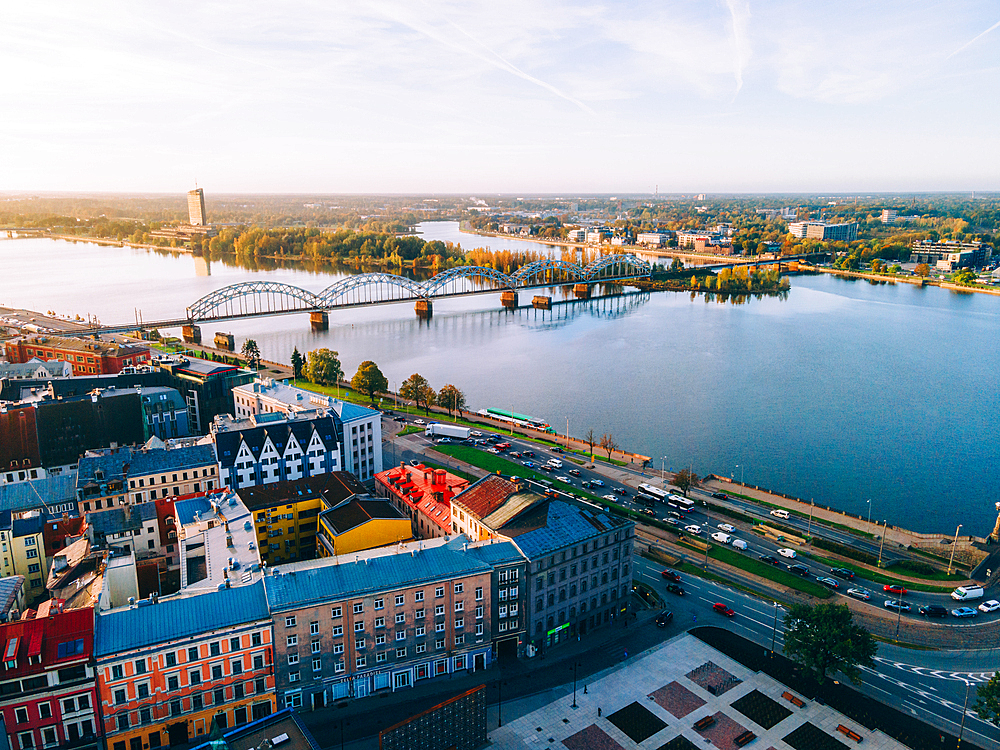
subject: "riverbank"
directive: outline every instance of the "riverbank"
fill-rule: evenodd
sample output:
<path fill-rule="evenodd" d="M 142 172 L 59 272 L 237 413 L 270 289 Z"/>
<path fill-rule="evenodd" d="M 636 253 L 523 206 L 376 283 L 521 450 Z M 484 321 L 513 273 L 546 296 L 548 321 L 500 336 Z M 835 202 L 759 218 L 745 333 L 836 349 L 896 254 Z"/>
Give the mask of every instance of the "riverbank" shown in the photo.
<path fill-rule="evenodd" d="M 947 290 L 965 293 L 981 293 L 991 295 L 1000 296 L 1000 289 L 981 286 L 956 284 L 949 282 L 924 277 L 888 275 L 845 270 L 826 267 L 812 266 L 800 263 L 800 269 L 805 271 L 828 274 L 845 278 L 856 278 L 888 284 L 903 283 L 922 287 L 929 286 L 936 286 Z"/>

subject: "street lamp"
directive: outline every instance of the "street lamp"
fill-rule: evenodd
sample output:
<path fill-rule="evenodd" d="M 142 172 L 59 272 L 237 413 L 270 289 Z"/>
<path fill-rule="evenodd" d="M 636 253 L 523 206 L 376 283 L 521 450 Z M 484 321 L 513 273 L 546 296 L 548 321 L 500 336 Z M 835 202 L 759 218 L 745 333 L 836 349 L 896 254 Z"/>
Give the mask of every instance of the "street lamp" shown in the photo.
<path fill-rule="evenodd" d="M 735 466 L 741 470 L 741 481 L 740 483 L 742 487 L 744 484 L 744 474 L 745 466 L 742 466 L 738 464 Z"/>
<path fill-rule="evenodd" d="M 949 564 L 947 571 L 949 576 L 952 572 L 952 566 L 955 553 L 955 549 L 957 545 L 957 540 L 959 531 L 962 527 L 962 524 L 959 524 L 956 530 L 950 557 Z"/>
<path fill-rule="evenodd" d="M 960 748 L 962 738 L 964 731 L 964 725 L 966 717 L 966 714 L 968 707 L 969 694 L 971 686 L 971 681 L 966 681 L 967 690 L 966 691 L 965 702 L 963 708 L 960 727 L 960 733 L 956 745 L 956 749 Z"/>
<path fill-rule="evenodd" d="M 576 709 L 578 707 L 576 698 L 577 694 L 577 669 L 580 664 L 578 661 L 574 661 L 573 667 L 574 677 L 574 694 L 572 708 Z"/>
<path fill-rule="evenodd" d="M 661 455 L 661 485 L 665 486 L 665 476 L 664 472 L 665 462 L 666 457 Z"/>
<path fill-rule="evenodd" d="M 884 519 L 883 524 L 883 532 L 881 536 L 877 566 L 879 568 L 881 568 L 882 555 L 886 533 L 887 524 L 887 520 Z"/>
<path fill-rule="evenodd" d="M 770 653 L 770 657 L 773 658 L 775 645 L 776 635 L 776 628 L 778 607 L 778 603 L 773 601 L 774 607 L 774 618 L 772 632 L 772 641 Z"/>
<path fill-rule="evenodd" d="M 868 533 L 871 533 L 871 512 L 872 508 L 871 499 L 867 500 L 868 508 Z"/>

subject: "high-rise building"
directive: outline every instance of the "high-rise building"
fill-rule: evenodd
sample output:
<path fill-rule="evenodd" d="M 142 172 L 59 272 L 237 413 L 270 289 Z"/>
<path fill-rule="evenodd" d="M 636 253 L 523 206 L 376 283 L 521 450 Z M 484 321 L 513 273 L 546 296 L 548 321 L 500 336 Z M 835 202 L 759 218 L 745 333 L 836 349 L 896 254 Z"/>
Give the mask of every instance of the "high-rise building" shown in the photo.
<path fill-rule="evenodd" d="M 188 192 L 188 207 L 190 224 L 196 226 L 203 226 L 207 225 L 206 211 L 205 207 L 204 192 L 202 188 L 198 188 Z"/>

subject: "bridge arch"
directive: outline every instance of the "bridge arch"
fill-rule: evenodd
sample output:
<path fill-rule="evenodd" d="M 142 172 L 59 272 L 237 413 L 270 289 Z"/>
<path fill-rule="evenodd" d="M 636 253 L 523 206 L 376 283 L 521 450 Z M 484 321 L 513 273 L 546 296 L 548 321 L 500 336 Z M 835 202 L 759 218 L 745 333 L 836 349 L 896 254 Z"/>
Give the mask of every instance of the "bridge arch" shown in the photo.
<path fill-rule="evenodd" d="M 441 291 L 448 285 L 464 279 L 472 281 L 480 280 L 489 283 L 495 288 L 507 288 L 512 289 L 516 287 L 516 282 L 511 276 L 492 268 L 473 266 L 462 266 L 453 268 L 437 274 L 423 284 L 426 297 L 444 293 Z"/>
<path fill-rule="evenodd" d="M 403 301 L 420 298 L 426 296 L 423 284 L 398 275 L 385 273 L 366 273 L 346 277 L 329 286 L 317 295 L 322 307 L 329 308 L 346 304 L 361 304 L 367 302 Z"/>
<path fill-rule="evenodd" d="M 576 263 L 555 259 L 544 259 L 523 266 L 511 276 L 519 286 L 534 286 L 542 282 L 555 281 L 557 276 L 563 276 L 566 278 L 560 280 L 573 280 L 585 278 L 585 270 Z"/>
<path fill-rule="evenodd" d="M 586 266 L 583 271 L 587 280 L 600 280 L 601 276 L 621 277 L 630 276 L 635 277 L 651 275 L 652 271 L 650 264 L 631 254 L 618 254 L 601 257 Z"/>
<path fill-rule="evenodd" d="M 193 321 L 210 319 L 216 317 L 229 317 L 301 310 L 306 311 L 317 309 L 321 304 L 319 298 L 311 292 L 288 284 L 268 281 L 247 281 L 230 285 L 216 290 L 204 296 L 186 309 L 188 319 Z"/>

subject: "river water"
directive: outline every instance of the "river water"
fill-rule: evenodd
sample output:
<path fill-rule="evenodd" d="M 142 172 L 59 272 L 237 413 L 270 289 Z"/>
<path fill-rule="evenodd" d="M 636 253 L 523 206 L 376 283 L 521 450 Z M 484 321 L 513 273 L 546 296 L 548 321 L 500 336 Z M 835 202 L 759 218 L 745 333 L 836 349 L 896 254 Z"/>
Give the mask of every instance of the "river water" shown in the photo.
<path fill-rule="evenodd" d="M 878 285 L 823 276 L 795 277 L 786 297 L 766 297 L 735 305 L 677 293 L 643 295 L 556 305 L 553 311 L 500 312 L 497 295 L 437 300 L 431 321 L 418 321 L 409 303 L 331 313 L 329 331 L 314 333 L 303 315 L 220 323 L 203 331 L 208 341 L 216 329 L 256 339 L 265 358 L 287 362 L 292 349 L 336 349 L 349 376 L 366 358 L 376 361 L 394 386 L 418 371 L 436 388 L 452 382 L 465 392 L 470 408 L 505 407 L 546 419 L 559 431 L 610 433 L 622 447 L 653 457 L 655 469 L 690 466 L 699 474 L 714 472 L 864 515 L 871 504 L 871 518 L 921 530 L 988 534 L 996 517 L 991 473 L 998 463 L 996 375 L 999 370 L 1000 298 L 906 285 Z M 260 269 L 253 271 L 181 255 L 42 239 L 0 241 L 0 304 L 64 313 L 95 314 L 104 322 L 133 321 L 137 307 L 146 320 L 173 318 L 203 294 L 238 280 L 267 277 L 319 292 L 338 276 L 323 270 Z M 427 239 L 460 240 L 465 247 L 536 249 L 536 243 L 459 235 L 454 221 L 421 225 Z"/>

